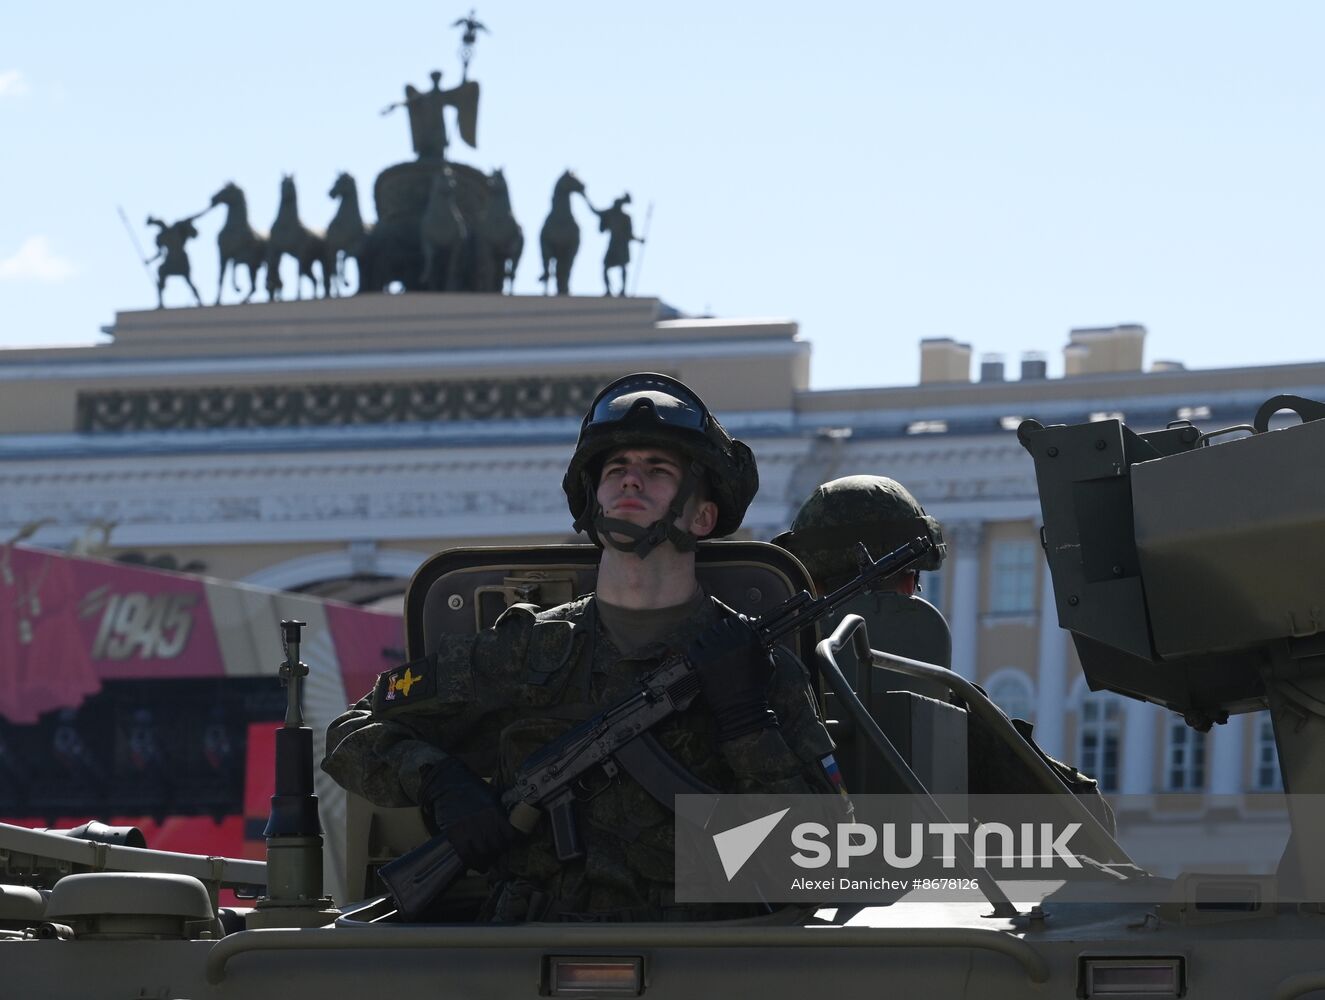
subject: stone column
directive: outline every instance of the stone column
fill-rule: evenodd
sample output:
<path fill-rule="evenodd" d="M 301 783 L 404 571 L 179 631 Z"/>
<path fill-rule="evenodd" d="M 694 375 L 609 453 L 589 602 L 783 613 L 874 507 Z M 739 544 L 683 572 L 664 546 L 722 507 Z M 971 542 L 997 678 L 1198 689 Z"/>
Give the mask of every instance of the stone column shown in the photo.
<path fill-rule="evenodd" d="M 1244 791 L 1244 764 L 1247 756 L 1245 738 L 1245 715 L 1232 715 L 1226 724 L 1213 726 L 1206 737 L 1207 745 L 1208 791 L 1213 794 L 1233 795 Z"/>
<path fill-rule="evenodd" d="M 1133 699 L 1126 699 L 1124 703 L 1122 731 L 1120 741 L 1120 775 L 1119 790 L 1121 794 L 1135 795 L 1150 794 L 1155 790 L 1156 738 L 1158 723 L 1157 716 L 1163 714 L 1162 710 L 1149 703 Z"/>
<path fill-rule="evenodd" d="M 948 603 L 950 610 L 948 617 L 952 638 L 952 668 L 963 677 L 974 681 L 977 674 L 979 610 L 980 554 L 984 523 L 978 521 L 965 521 L 944 524 L 944 536 L 955 549 L 951 599 Z"/>
<path fill-rule="evenodd" d="M 1067 691 L 1066 674 L 1068 633 L 1059 627 L 1050 572 L 1046 563 L 1040 567 L 1042 581 L 1039 606 L 1037 695 L 1035 726 L 1035 738 L 1040 747 L 1051 756 L 1063 759 L 1066 752 L 1064 747 Z"/>

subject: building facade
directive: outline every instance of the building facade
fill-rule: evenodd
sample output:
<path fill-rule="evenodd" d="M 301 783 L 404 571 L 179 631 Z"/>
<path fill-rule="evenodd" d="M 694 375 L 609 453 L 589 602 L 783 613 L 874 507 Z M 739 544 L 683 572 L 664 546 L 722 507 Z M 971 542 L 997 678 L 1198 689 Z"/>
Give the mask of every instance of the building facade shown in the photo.
<path fill-rule="evenodd" d="M 1048 379 L 1042 354 L 1023 358 L 1019 379 L 1007 379 L 1002 359 L 984 358 L 972 381 L 970 347 L 947 340 L 922 341 L 920 379 L 913 385 L 822 391 L 809 388 L 810 347 L 790 320 L 687 319 L 656 300 L 419 294 L 119 314 L 101 346 L 0 352 L 0 539 L 23 533 L 35 544 L 194 570 L 228 579 L 367 602 L 396 600 L 413 570 L 429 553 L 454 545 L 559 542 L 573 539 L 560 481 L 583 411 L 599 386 L 628 370 L 667 371 L 693 386 L 758 457 L 762 486 L 743 527 L 744 536 L 765 539 L 784 529 L 803 498 L 820 482 L 851 473 L 879 473 L 901 480 L 944 525 L 951 558 L 923 584 L 952 626 L 954 668 L 982 685 L 1009 714 L 1029 719 L 1043 748 L 1098 776 L 1105 790 L 1138 797 L 1170 792 L 1236 795 L 1279 788 L 1272 735 L 1264 715 L 1237 717 L 1203 735 L 1157 707 L 1087 689 L 1068 635 L 1059 628 L 1039 537 L 1040 513 L 1032 464 L 1014 433 L 1022 418 L 1066 424 L 1119 416 L 1139 432 L 1187 419 L 1201 430 L 1247 422 L 1262 401 L 1280 392 L 1325 399 L 1325 363 L 1192 371 L 1167 362 L 1143 371 L 1141 326 L 1073 331 L 1064 354 L 1065 377 Z"/>

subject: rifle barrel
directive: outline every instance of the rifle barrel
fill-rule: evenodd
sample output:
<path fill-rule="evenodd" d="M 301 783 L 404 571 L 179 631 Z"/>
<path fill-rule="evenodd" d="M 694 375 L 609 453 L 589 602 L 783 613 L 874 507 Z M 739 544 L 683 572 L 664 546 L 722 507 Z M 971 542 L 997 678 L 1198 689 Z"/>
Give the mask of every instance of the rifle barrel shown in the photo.
<path fill-rule="evenodd" d="M 797 604 L 781 613 L 768 616 L 755 624 L 756 629 L 764 636 L 766 642 L 773 643 L 802 628 L 809 621 L 813 621 L 832 612 L 874 584 L 890 577 L 914 564 L 933 547 L 933 542 L 925 536 L 918 536 L 910 541 L 872 562 L 855 577 L 834 591 L 819 598 Z"/>

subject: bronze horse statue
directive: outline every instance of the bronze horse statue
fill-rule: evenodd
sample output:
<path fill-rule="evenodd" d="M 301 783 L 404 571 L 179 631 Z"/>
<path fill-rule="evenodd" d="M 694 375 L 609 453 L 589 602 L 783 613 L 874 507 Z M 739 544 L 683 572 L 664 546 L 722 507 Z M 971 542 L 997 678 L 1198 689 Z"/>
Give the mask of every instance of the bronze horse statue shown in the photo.
<path fill-rule="evenodd" d="M 247 204 L 244 193 L 234 182 L 229 182 L 211 197 L 211 206 L 225 205 L 227 209 L 226 219 L 217 237 L 220 263 L 216 304 L 220 304 L 226 270 L 230 268 L 235 293 L 241 292 L 237 271 L 241 265 L 248 269 L 249 289 L 242 301 L 248 303 L 256 290 L 258 272 L 267 260 L 267 237 L 253 229 L 248 220 Z"/>
<path fill-rule="evenodd" d="M 279 266 L 284 255 L 289 254 L 297 261 L 299 278 L 296 284 L 296 299 L 302 298 L 302 279 L 306 277 L 313 283 L 313 297 L 316 297 L 318 280 L 313 271 L 314 264 L 322 268 L 325 252 L 325 240 L 322 235 L 304 226 L 298 216 L 297 196 L 292 175 L 284 175 L 281 184 L 281 193 L 278 211 L 269 236 L 266 263 L 268 270 L 268 289 L 274 299 L 280 298 Z M 323 268 L 322 280 L 324 296 L 329 295 L 329 276 Z M 277 276 L 273 282 L 273 272 Z"/>
<path fill-rule="evenodd" d="M 502 169 L 495 169 L 487 179 L 487 202 L 477 226 L 478 246 L 478 265 L 476 277 L 476 290 L 500 293 L 508 289 L 514 295 L 514 277 L 524 246 L 523 232 L 513 216 L 507 184 Z"/>
<path fill-rule="evenodd" d="M 326 231 L 324 256 L 322 262 L 323 272 L 330 294 L 344 294 L 348 288 L 345 272 L 345 265 L 349 258 L 355 258 L 360 288 L 364 287 L 363 274 L 366 237 L 369 231 L 362 218 L 355 179 L 348 173 L 341 171 L 329 192 L 329 197 L 339 200 L 339 206 Z"/>
<path fill-rule="evenodd" d="M 571 267 L 579 246 L 580 232 L 571 209 L 570 196 L 576 192 L 585 197 L 585 187 L 575 174 L 567 169 L 555 183 L 550 212 L 541 230 L 540 240 L 543 262 L 542 282 L 545 296 L 548 292 L 548 282 L 555 276 L 557 295 L 568 295 Z"/>
<path fill-rule="evenodd" d="M 443 168 L 433 175 L 429 199 L 420 221 L 420 240 L 423 257 L 422 268 L 419 279 L 421 287 L 436 291 L 450 291 L 459 289 L 462 260 L 469 234 L 464 218 L 455 200 L 456 184 L 450 168 Z"/>

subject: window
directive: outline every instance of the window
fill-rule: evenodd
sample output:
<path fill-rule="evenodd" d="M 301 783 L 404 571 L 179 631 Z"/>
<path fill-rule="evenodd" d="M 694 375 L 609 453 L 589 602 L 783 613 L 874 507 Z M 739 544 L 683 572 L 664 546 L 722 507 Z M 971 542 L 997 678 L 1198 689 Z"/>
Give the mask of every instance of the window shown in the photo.
<path fill-rule="evenodd" d="M 948 429 L 947 421 L 934 419 L 936 420 L 919 420 L 913 421 L 907 425 L 906 433 L 910 435 L 933 433 L 946 433 Z"/>
<path fill-rule="evenodd" d="M 987 684 L 987 692 L 991 700 L 997 705 L 1011 718 L 1033 721 L 1034 715 L 1034 699 L 1032 685 L 1028 677 L 1021 671 L 1015 668 L 1010 668 L 999 672 L 990 678 Z"/>
<path fill-rule="evenodd" d="M 1037 560 L 1037 550 L 1033 541 L 996 541 L 992 548 L 992 568 L 989 610 L 996 614 L 1032 614 L 1036 608 L 1035 591 Z"/>
<path fill-rule="evenodd" d="M 1119 757 L 1121 708 L 1119 696 L 1108 694 L 1086 696 L 1081 704 L 1078 761 L 1082 771 L 1098 780 L 1101 792 L 1117 792 L 1119 783 Z"/>
<path fill-rule="evenodd" d="M 1175 718 L 1169 723 L 1166 776 L 1166 790 L 1171 791 L 1194 791 L 1202 789 L 1205 783 L 1205 768 L 1206 734 L 1191 728 L 1181 718 Z"/>
<path fill-rule="evenodd" d="M 1273 791 L 1282 790 L 1283 786 L 1272 720 L 1267 712 L 1259 718 L 1255 746 L 1254 786 L 1257 791 Z"/>

